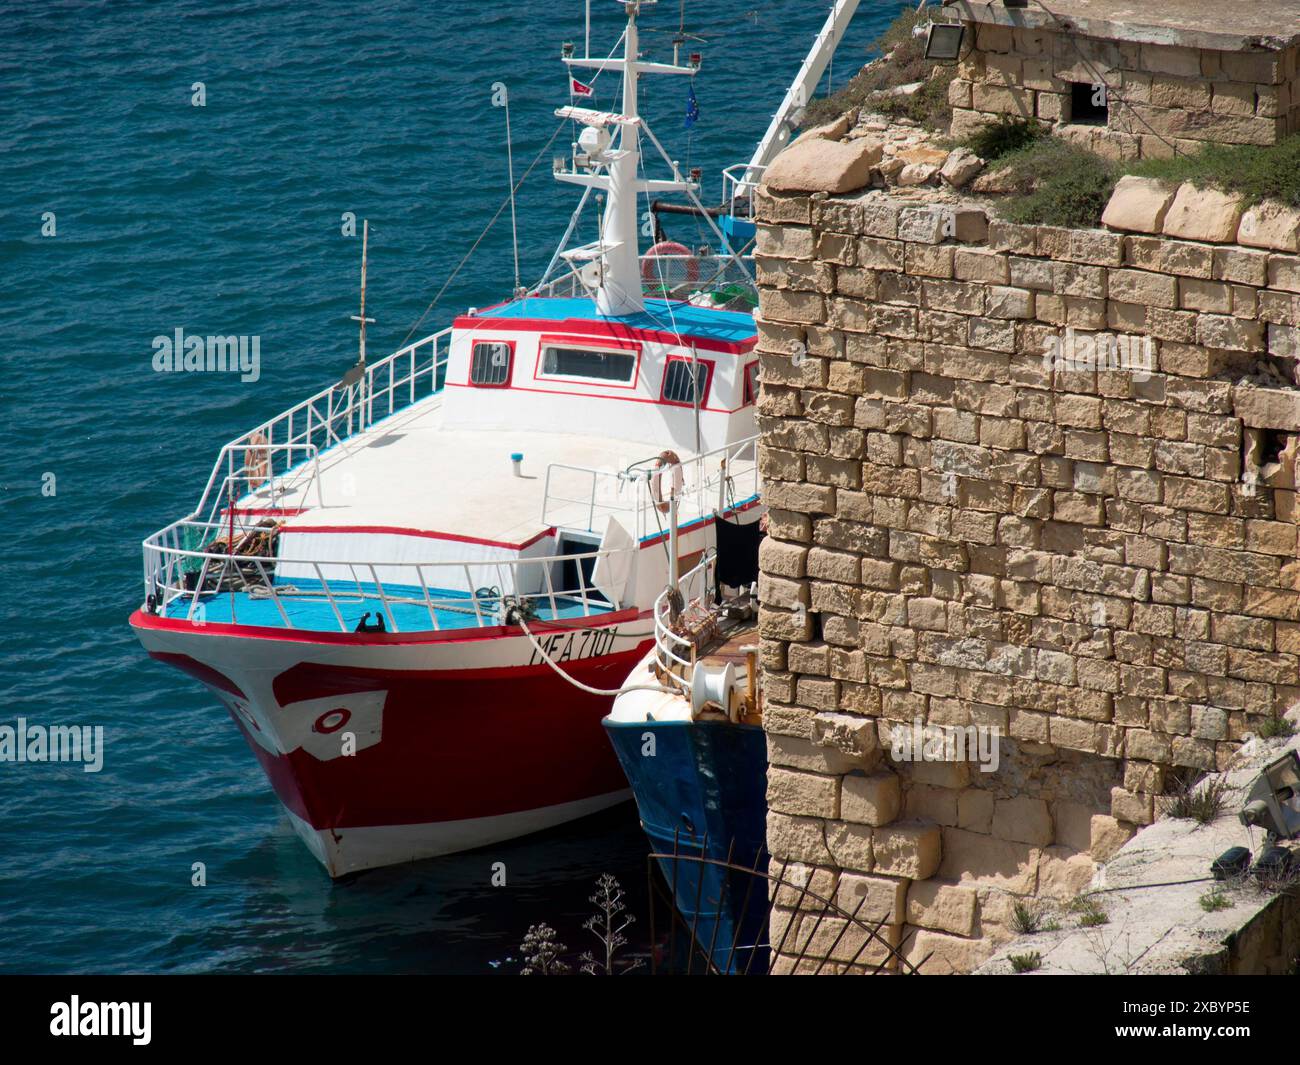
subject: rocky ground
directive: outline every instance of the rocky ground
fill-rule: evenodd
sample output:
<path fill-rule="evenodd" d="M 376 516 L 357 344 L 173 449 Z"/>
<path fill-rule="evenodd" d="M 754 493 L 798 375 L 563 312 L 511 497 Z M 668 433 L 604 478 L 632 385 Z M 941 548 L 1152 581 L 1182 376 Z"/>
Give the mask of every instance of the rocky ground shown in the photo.
<path fill-rule="evenodd" d="M 1249 875 L 1216 882 L 1209 873 L 1212 861 L 1233 846 L 1245 846 L 1256 859 L 1266 843 L 1262 830 L 1244 827 L 1238 816 L 1251 786 L 1264 766 L 1300 745 L 1300 738 L 1252 741 L 1244 746 L 1234 769 L 1202 780 L 1200 789 L 1221 784 L 1225 789 L 1221 813 L 1205 826 L 1186 818 L 1165 817 L 1140 831 L 1099 869 L 1092 888 L 1073 905 L 1042 913 L 1040 929 L 1005 945 L 976 972 L 995 976 L 1031 971 L 1042 974 L 1089 974 L 1286 973 L 1293 967 L 1298 936 L 1293 929 L 1298 905 L 1296 878 L 1264 883 Z"/>

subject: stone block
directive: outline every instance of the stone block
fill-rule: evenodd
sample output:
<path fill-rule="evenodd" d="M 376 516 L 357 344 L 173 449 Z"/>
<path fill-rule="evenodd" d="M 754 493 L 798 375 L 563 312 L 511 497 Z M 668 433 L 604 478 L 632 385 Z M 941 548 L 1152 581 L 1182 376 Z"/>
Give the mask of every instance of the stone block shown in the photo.
<path fill-rule="evenodd" d="M 1059 801 L 1051 805 L 1055 826 L 1055 842 L 1078 852 L 1088 852 L 1091 846 L 1091 822 L 1096 813 L 1094 807 L 1073 802 Z"/>
<path fill-rule="evenodd" d="M 833 822 L 825 825 L 825 844 L 833 859 L 832 863 L 843 869 L 867 873 L 874 870 L 873 851 L 873 828 L 867 825 L 843 822 Z"/>
<path fill-rule="evenodd" d="M 980 788 L 968 788 L 961 791 L 958 797 L 958 826 L 969 831 L 986 834 L 991 832 L 994 807 L 994 798 L 991 792 Z"/>
<path fill-rule="evenodd" d="M 780 153 L 764 174 L 764 187 L 775 192 L 824 192 L 833 194 L 844 193 L 866 187 L 871 181 L 871 170 L 882 159 L 883 149 L 879 141 L 869 138 L 859 138 L 846 143 L 815 137 L 802 136 Z"/>
<path fill-rule="evenodd" d="M 992 955 L 996 948 L 994 944 L 983 939 L 965 938 L 925 929 L 921 929 L 909 938 L 903 948 L 903 955 L 910 964 L 919 966 L 918 972 L 927 975 L 950 975 L 971 973 Z"/>
<path fill-rule="evenodd" d="M 1038 879 L 1038 894 L 1049 898 L 1062 899 L 1072 899 L 1087 889 L 1093 881 L 1098 865 L 1089 855 L 1078 853 L 1066 847 L 1054 846 L 1046 849 L 1040 860 Z"/>
<path fill-rule="evenodd" d="M 842 791 L 840 803 L 840 815 L 847 821 L 876 826 L 886 825 L 897 818 L 901 804 L 901 791 L 898 777 L 892 771 L 869 774 L 851 773 L 842 777 Z"/>
<path fill-rule="evenodd" d="M 1178 189 L 1165 217 L 1163 231 L 1166 235 L 1184 239 L 1220 243 L 1231 243 L 1235 241 L 1244 209 L 1244 197 L 1239 194 L 1223 192 L 1215 189 L 1200 189 L 1189 182 L 1184 182 Z"/>
<path fill-rule="evenodd" d="M 841 775 L 862 767 L 859 758 L 829 746 L 825 746 L 794 736 L 768 734 L 768 765 L 830 775 Z"/>
<path fill-rule="evenodd" d="M 950 152 L 939 171 L 940 178 L 947 184 L 955 188 L 962 188 L 984 169 L 984 161 L 968 148 L 960 147 Z"/>
<path fill-rule="evenodd" d="M 1287 252 L 1300 251 L 1300 209 L 1285 206 L 1273 201 L 1265 201 L 1246 210 L 1241 219 L 1238 230 L 1237 242 L 1244 245 Z"/>
<path fill-rule="evenodd" d="M 1123 822 L 1110 815 L 1094 815 L 1091 820 L 1091 840 L 1089 850 L 1091 855 L 1096 861 L 1103 862 L 1107 861 L 1134 835 L 1135 829 L 1132 823 Z"/>
<path fill-rule="evenodd" d="M 1300 430 L 1300 391 L 1257 387 L 1249 385 L 1238 385 L 1233 388 L 1232 395 L 1233 412 L 1248 426 L 1274 429 L 1291 432 Z"/>
<path fill-rule="evenodd" d="M 1130 792 L 1122 788 L 1111 788 L 1111 816 L 1119 820 L 1142 825 L 1151 824 L 1154 819 L 1154 799 L 1150 794 Z"/>
<path fill-rule="evenodd" d="M 965 936 L 973 935 L 977 908 L 977 894 L 973 889 L 943 882 L 936 879 L 913 882 L 906 893 L 906 923 L 920 927 Z"/>
<path fill-rule="evenodd" d="M 834 866 L 836 861 L 827 845 L 825 823 L 821 819 L 790 816 L 770 810 L 767 817 L 767 846 L 772 857 L 783 860 L 805 862 L 825 866 Z"/>
<path fill-rule="evenodd" d="M 840 778 L 770 766 L 767 775 L 767 801 L 769 809 L 792 815 L 826 818 L 840 817 Z"/>
<path fill-rule="evenodd" d="M 895 822 L 889 826 L 873 829 L 872 847 L 875 873 L 917 879 L 928 879 L 938 870 L 942 859 L 943 846 L 940 826 L 934 824 Z"/>
<path fill-rule="evenodd" d="M 855 915 L 857 920 L 873 923 L 883 921 L 888 924 L 903 923 L 910 881 L 906 879 L 849 874 L 841 874 L 834 899 L 837 906 L 848 914 Z"/>
<path fill-rule="evenodd" d="M 1012 893 L 1026 895 L 1035 893 L 1037 886 L 1037 875 L 1041 849 L 1025 844 L 958 829 L 943 829 L 943 857 L 939 872 L 948 881 L 972 882 L 999 887 Z"/>
<path fill-rule="evenodd" d="M 1126 175 L 1119 180 L 1102 216 L 1102 223 L 1110 228 L 1154 234 L 1162 233 L 1167 213 L 1174 200 L 1176 190 L 1168 184 L 1153 179 Z"/>
<path fill-rule="evenodd" d="M 991 833 L 997 838 L 1040 846 L 1050 845 L 1054 839 L 1054 828 L 1046 802 L 1041 799 L 1022 796 L 1013 798 L 999 799 L 995 802 Z"/>

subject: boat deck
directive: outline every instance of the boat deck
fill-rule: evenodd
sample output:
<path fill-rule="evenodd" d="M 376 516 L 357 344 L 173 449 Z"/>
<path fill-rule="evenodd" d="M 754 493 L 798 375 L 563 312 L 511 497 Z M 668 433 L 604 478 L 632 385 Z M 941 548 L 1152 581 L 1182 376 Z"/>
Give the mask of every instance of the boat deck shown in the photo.
<path fill-rule="evenodd" d="M 394 414 L 322 453 L 319 458 L 319 493 L 311 464 L 303 464 L 277 480 L 275 499 L 268 485 L 239 499 L 240 511 L 287 511 L 285 530 L 408 531 L 432 533 L 446 539 L 518 548 L 559 527 L 603 530 L 603 515 L 620 512 L 631 515 L 637 499 L 636 486 L 617 482 L 616 471 L 656 456 L 662 445 L 588 434 L 518 430 L 450 428 L 443 424 L 441 395 L 434 395 Z M 713 500 L 695 499 L 688 493 L 682 504 L 682 523 L 710 512 Z M 515 476 L 510 455 L 523 453 L 522 476 Z M 577 469 L 555 469 L 547 482 L 547 468 L 552 463 Z M 738 474 L 754 464 L 749 460 L 734 464 Z M 606 471 L 595 485 L 590 470 Z"/>
<path fill-rule="evenodd" d="M 276 507 L 294 513 L 286 523 L 287 530 L 315 528 L 386 529 L 435 532 L 447 537 L 511 545 L 524 544 L 550 530 L 541 520 L 546 488 L 546 470 L 549 463 L 608 469 L 656 454 L 656 447 L 588 435 L 526 431 L 454 429 L 443 426 L 441 396 L 431 396 L 359 432 L 319 455 L 320 493 L 308 465 L 280 480 L 290 486 L 288 492 L 277 491 Z M 239 500 L 241 510 L 272 508 L 271 488 L 265 486 Z M 574 506 L 552 512 L 553 523 L 587 525 L 587 508 Z M 511 454 L 523 453 L 522 476 L 514 476 Z M 582 483 L 590 494 L 590 477 L 575 478 L 571 489 Z"/>

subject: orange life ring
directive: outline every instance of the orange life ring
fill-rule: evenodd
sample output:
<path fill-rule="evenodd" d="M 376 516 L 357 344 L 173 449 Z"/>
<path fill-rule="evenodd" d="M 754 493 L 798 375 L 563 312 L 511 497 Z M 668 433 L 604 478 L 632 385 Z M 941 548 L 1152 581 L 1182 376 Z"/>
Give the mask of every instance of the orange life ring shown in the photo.
<path fill-rule="evenodd" d="M 695 283 L 699 277 L 699 260 L 685 245 L 671 241 L 660 241 L 649 248 L 642 260 L 642 276 L 644 281 L 648 283 L 660 281 L 660 273 L 654 258 L 672 256 L 677 257 L 686 256 L 685 267 L 687 283 Z"/>
<path fill-rule="evenodd" d="M 650 493 L 657 510 L 662 513 L 667 513 L 670 509 L 670 501 L 664 497 L 662 490 L 662 475 L 665 470 L 670 470 L 672 479 L 671 496 L 680 494 L 684 485 L 684 476 L 679 456 L 674 451 L 665 450 L 656 457 L 657 464 L 650 477 Z"/>
<path fill-rule="evenodd" d="M 248 437 L 248 448 L 245 453 L 245 471 L 248 481 L 248 491 L 255 491 L 268 481 L 270 469 L 269 440 L 261 431 L 256 431 Z"/>

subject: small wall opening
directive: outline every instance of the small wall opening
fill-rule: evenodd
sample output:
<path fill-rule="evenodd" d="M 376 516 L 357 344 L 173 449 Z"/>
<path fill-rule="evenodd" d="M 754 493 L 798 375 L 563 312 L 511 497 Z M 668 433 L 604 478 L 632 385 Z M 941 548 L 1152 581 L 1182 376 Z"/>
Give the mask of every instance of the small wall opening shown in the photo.
<path fill-rule="evenodd" d="M 1077 124 L 1106 125 L 1108 120 L 1107 90 L 1104 84 L 1095 85 L 1091 83 L 1070 83 L 1070 122 Z"/>
<path fill-rule="evenodd" d="M 1281 486 L 1278 475 L 1286 475 L 1287 454 L 1292 442 L 1292 434 L 1279 430 L 1266 428 L 1246 427 L 1243 432 L 1242 447 L 1242 482 L 1253 490 L 1259 485 Z M 1287 486 L 1291 485 L 1294 474 L 1293 470 L 1285 482 Z"/>

